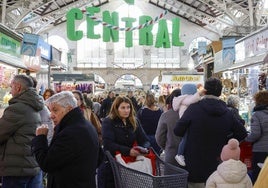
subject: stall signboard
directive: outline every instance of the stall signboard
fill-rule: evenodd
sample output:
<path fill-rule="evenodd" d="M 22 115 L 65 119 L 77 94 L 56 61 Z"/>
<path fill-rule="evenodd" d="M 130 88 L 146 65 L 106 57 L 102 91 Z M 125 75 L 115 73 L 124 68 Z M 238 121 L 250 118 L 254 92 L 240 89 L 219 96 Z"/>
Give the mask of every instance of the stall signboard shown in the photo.
<path fill-rule="evenodd" d="M 0 32 L 0 51 L 16 57 L 20 57 L 20 53 L 21 45 L 20 41 L 18 41 Z"/>
<path fill-rule="evenodd" d="M 246 59 L 248 57 L 256 56 L 267 52 L 268 50 L 268 29 L 266 29 L 249 37 L 244 40 L 245 50 L 245 55 Z"/>
<path fill-rule="evenodd" d="M 204 75 L 186 74 L 183 74 L 179 75 L 162 75 L 162 79 L 160 83 L 160 93 L 163 95 L 168 95 L 175 89 L 180 88 L 185 84 L 191 83 L 192 84 L 196 84 L 198 88 L 198 86 L 203 86 L 204 82 Z"/>

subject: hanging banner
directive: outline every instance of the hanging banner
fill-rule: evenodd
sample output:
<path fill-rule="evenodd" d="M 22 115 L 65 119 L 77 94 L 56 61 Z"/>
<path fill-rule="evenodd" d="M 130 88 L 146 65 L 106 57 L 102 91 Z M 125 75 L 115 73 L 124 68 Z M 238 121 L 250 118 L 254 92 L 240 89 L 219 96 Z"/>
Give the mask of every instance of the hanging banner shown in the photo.
<path fill-rule="evenodd" d="M 40 48 L 41 53 L 41 57 L 49 61 L 53 60 L 52 59 L 52 46 L 47 43 L 40 37 L 38 41 L 38 43 L 37 47 Z"/>
<path fill-rule="evenodd" d="M 223 39 L 222 42 L 222 49 L 223 47 L 222 54 L 222 61 L 223 65 L 222 63 L 223 68 L 227 68 L 232 66 L 235 61 L 235 38 L 230 38 L 232 39 Z"/>
<path fill-rule="evenodd" d="M 206 54 L 206 45 L 207 47 L 206 41 L 199 41 L 198 44 L 198 54 L 201 55 Z"/>
<path fill-rule="evenodd" d="M 0 51 L 11 55 L 13 56 L 20 57 L 20 51 L 21 43 L 18 41 L 0 32 Z"/>
<path fill-rule="evenodd" d="M 36 54 L 37 46 L 39 38 L 39 35 L 25 33 L 23 37 L 22 45 L 21 50 L 21 54 L 24 55 L 31 56 L 35 56 Z"/>
<path fill-rule="evenodd" d="M 102 19 L 95 17 L 94 14 L 99 13 L 101 9 L 98 7 L 87 7 L 85 11 L 83 11 L 77 8 L 74 8 L 68 11 L 66 16 L 67 18 L 67 39 L 74 41 L 78 41 L 84 37 L 84 33 L 80 30 L 76 30 L 75 25 L 75 20 L 82 20 L 84 17 L 84 12 L 86 16 L 87 26 L 86 37 L 90 39 L 100 39 L 102 34 L 96 34 L 93 29 L 99 24 L 103 24 L 103 42 L 119 42 L 119 31 L 125 31 L 125 47 L 133 47 L 133 31 L 138 29 L 139 35 L 139 45 L 153 46 L 154 33 L 152 33 L 153 25 L 158 22 L 158 29 L 155 40 L 154 45 L 157 48 L 163 47 L 164 48 L 169 48 L 172 46 L 184 46 L 184 43 L 180 41 L 180 18 L 172 18 L 172 32 L 168 29 L 166 20 L 162 18 L 167 14 L 167 10 L 166 10 L 158 16 L 153 19 L 149 16 L 144 15 L 139 17 L 138 19 L 130 17 L 124 17 L 120 20 L 125 23 L 125 28 L 119 28 L 119 17 L 118 12 L 114 12 L 104 11 L 102 14 Z M 138 21 L 139 25 L 134 27 L 133 24 Z"/>
<path fill-rule="evenodd" d="M 132 5 L 134 5 L 134 0 L 124 0 L 127 4 Z"/>

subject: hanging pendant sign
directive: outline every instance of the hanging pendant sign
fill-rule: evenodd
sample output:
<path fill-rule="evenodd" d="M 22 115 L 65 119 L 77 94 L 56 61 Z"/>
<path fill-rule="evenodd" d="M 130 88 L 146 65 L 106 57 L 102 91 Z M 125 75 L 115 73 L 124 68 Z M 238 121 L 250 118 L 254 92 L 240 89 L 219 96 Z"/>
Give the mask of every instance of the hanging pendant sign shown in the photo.
<path fill-rule="evenodd" d="M 170 48 L 172 44 L 172 46 L 184 46 L 184 43 L 180 41 L 180 22 L 179 18 L 172 18 L 172 31 L 168 30 L 167 22 L 163 17 L 167 12 L 166 10 L 154 19 L 149 16 L 144 15 L 139 17 L 138 21 L 139 25 L 135 27 L 133 25 L 137 20 L 136 18 L 128 17 L 124 17 L 120 20 L 125 23 L 125 28 L 119 28 L 119 17 L 117 12 L 112 12 L 106 11 L 102 12 L 103 20 L 94 17 L 94 14 L 100 12 L 100 7 L 87 7 L 85 11 L 83 11 L 77 8 L 73 8 L 67 12 L 67 38 L 73 41 L 77 41 L 83 38 L 84 34 L 83 31 L 75 29 L 75 20 L 82 20 L 86 14 L 87 29 L 86 34 L 87 38 L 92 39 L 100 39 L 102 35 L 94 33 L 94 27 L 99 24 L 103 24 L 103 30 L 102 37 L 104 42 L 119 42 L 119 31 L 125 31 L 125 47 L 133 47 L 133 31 L 138 29 L 139 33 L 139 45 L 143 45 L 150 46 L 154 45 L 157 48 L 163 47 L 164 48 Z M 153 25 L 158 21 L 158 32 L 157 30 L 155 41 L 153 41 Z M 170 32 L 171 32 L 171 39 L 170 36 Z"/>

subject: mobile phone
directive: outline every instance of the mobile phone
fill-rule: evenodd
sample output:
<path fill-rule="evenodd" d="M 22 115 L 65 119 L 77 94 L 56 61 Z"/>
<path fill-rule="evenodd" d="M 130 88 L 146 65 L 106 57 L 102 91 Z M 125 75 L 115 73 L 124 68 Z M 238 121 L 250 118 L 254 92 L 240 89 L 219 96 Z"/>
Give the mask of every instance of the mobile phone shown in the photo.
<path fill-rule="evenodd" d="M 134 146 L 134 149 L 138 151 L 142 154 L 148 154 L 149 152 L 149 150 L 148 149 L 141 146 Z"/>

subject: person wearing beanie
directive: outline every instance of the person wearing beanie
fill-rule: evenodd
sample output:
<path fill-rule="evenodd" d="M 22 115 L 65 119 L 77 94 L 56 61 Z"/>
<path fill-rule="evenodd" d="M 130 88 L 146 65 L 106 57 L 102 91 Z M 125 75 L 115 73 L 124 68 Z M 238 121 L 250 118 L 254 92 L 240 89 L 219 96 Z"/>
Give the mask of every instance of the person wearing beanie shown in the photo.
<path fill-rule="evenodd" d="M 221 159 L 223 162 L 218 166 L 216 171 L 210 175 L 206 182 L 206 188 L 227 188 L 231 187 L 244 188 L 252 188 L 252 183 L 250 178 L 247 173 L 247 167 L 244 163 L 239 160 L 240 156 L 240 149 L 238 140 L 234 139 L 230 139 L 227 145 L 225 145 L 222 149 L 221 155 Z"/>
<path fill-rule="evenodd" d="M 188 188 L 205 188 L 205 183 L 208 178 L 217 168 L 221 162 L 220 157 L 222 148 L 228 141 L 231 137 L 237 139 L 239 142 L 247 136 L 247 132 L 244 126 L 234 117 L 232 113 L 227 107 L 226 103 L 219 98 L 222 88 L 222 84 L 220 80 L 212 77 L 207 79 L 204 84 L 205 94 L 199 101 L 190 105 L 184 112 L 182 117 L 178 120 L 174 129 L 174 134 L 178 136 L 182 137 L 187 133 L 184 153 L 186 166 L 184 168 L 189 172 L 188 181 Z"/>
<path fill-rule="evenodd" d="M 189 105 L 199 101 L 204 92 L 204 90 L 202 90 L 199 92 L 197 92 L 197 88 L 195 84 L 184 84 L 181 89 L 181 96 L 175 97 L 173 99 L 173 109 L 176 111 L 178 111 L 180 118 Z M 182 166 L 186 166 L 185 161 L 184 154 L 185 142 L 187 138 L 187 133 L 183 136 L 182 140 L 179 145 L 178 149 L 177 154 L 175 157 L 176 161 Z"/>

